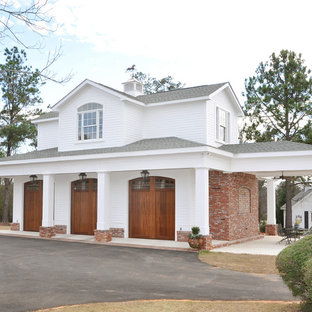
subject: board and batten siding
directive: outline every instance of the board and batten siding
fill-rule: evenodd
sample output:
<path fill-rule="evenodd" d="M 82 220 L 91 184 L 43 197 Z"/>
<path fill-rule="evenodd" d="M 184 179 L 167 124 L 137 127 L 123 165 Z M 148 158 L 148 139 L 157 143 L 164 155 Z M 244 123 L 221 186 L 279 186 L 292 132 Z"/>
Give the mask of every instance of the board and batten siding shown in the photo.
<path fill-rule="evenodd" d="M 117 97 L 102 91 L 92 86 L 86 86 L 78 92 L 60 107 L 59 116 L 59 130 L 58 134 L 59 140 L 59 151 L 64 151 L 88 149 L 97 148 L 119 146 L 124 145 L 125 140 L 124 136 L 125 118 L 125 112 L 124 103 Z M 78 141 L 77 134 L 77 123 L 78 125 L 77 116 L 77 109 L 81 106 L 88 103 L 98 103 L 103 105 L 103 139 L 96 140 Z"/>
<path fill-rule="evenodd" d="M 58 135 L 57 137 L 58 129 L 58 122 L 57 120 L 53 120 L 51 121 L 47 121 L 40 123 L 37 124 L 38 134 L 37 138 L 38 150 L 53 148 L 58 146 Z"/>

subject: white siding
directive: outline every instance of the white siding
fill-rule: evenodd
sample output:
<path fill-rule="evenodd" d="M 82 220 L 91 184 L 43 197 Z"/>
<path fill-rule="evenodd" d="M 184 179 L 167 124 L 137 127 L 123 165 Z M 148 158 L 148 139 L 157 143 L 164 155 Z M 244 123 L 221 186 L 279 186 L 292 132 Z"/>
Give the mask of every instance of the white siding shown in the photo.
<path fill-rule="evenodd" d="M 175 179 L 176 184 L 175 195 L 175 215 L 176 219 L 175 223 L 176 231 L 182 230 L 189 231 L 194 224 L 194 169 L 184 169 L 182 170 L 150 170 L 150 176 L 163 176 Z M 118 172 L 110 173 L 110 184 L 111 204 L 110 215 L 110 227 L 117 228 L 125 228 L 125 237 L 128 237 L 128 212 L 129 206 L 128 202 L 129 194 L 128 188 L 129 180 L 140 177 L 140 172 L 131 171 L 133 172 Z M 78 179 L 78 175 L 72 174 L 67 175 L 55 175 L 55 196 L 54 219 L 54 224 L 59 225 L 67 225 L 67 233 L 70 233 L 71 219 L 71 182 Z M 88 173 L 88 178 L 95 178 L 98 176 L 94 173 Z M 18 209 L 15 208 L 15 218 L 20 219 L 21 217 L 18 213 Z"/>
<path fill-rule="evenodd" d="M 216 114 L 217 107 L 221 108 L 230 114 L 229 127 L 229 142 L 226 144 L 235 144 L 239 143 L 238 137 L 239 135 L 238 122 L 239 120 L 238 115 L 238 111 L 228 93 L 227 89 L 225 89 L 219 93 L 211 100 L 207 101 L 207 123 L 208 127 L 207 134 L 207 144 L 214 146 L 219 146 L 223 143 L 218 142 L 217 139 L 216 129 L 217 127 L 216 123 L 217 119 Z"/>
<path fill-rule="evenodd" d="M 13 217 L 12 222 L 15 223 L 20 223 L 20 228 L 21 232 L 23 230 L 24 216 L 24 183 L 29 181 L 29 177 L 24 177 L 20 176 L 22 177 L 15 177 L 13 183 Z"/>
<path fill-rule="evenodd" d="M 59 113 L 59 130 L 58 134 L 59 140 L 59 151 L 77 150 L 95 148 L 108 147 L 124 145 L 125 140 L 124 135 L 124 131 L 125 123 L 124 118 L 125 112 L 124 103 L 120 101 L 117 97 L 113 96 L 94 87 L 86 86 L 75 95 L 68 100 L 68 102 L 61 106 Z M 98 103 L 103 105 L 103 139 L 94 141 L 78 141 L 77 136 L 77 110 L 81 105 L 93 102 Z"/>
<path fill-rule="evenodd" d="M 146 138 L 167 137 L 174 136 L 185 139 L 199 142 L 206 143 L 206 104 L 204 100 L 200 102 L 189 102 L 185 103 L 164 105 L 152 107 L 146 107 L 144 116 L 143 127 L 143 137 Z"/>
<path fill-rule="evenodd" d="M 238 143 L 238 119 L 239 112 L 229 91 L 227 88 L 220 92 L 210 100 L 206 101 L 200 101 L 154 106 L 148 105 L 144 107 L 127 101 L 123 102 L 117 97 L 90 85 L 86 85 L 59 108 L 59 121 L 54 121 L 38 124 L 38 149 L 44 149 L 54 147 L 58 145 L 59 151 L 65 151 L 120 146 L 131 143 L 144 138 L 152 138 L 176 136 L 183 139 L 190 140 L 214 146 L 222 145 L 216 138 L 216 108 L 218 107 L 228 112 L 230 117 L 229 124 L 229 144 L 233 144 Z M 103 105 L 103 139 L 95 140 L 78 141 L 77 134 L 77 110 L 80 106 L 92 102 L 98 103 Z"/>
<path fill-rule="evenodd" d="M 312 225 L 311 219 L 312 209 L 312 194 L 310 194 L 301 201 L 292 206 L 292 216 L 293 224 L 295 223 L 297 215 L 298 216 L 302 218 L 301 224 L 300 222 L 299 226 L 300 228 L 304 228 L 305 224 L 304 223 L 304 212 L 307 211 L 308 211 L 308 227 L 309 229 Z"/>
<path fill-rule="evenodd" d="M 142 127 L 144 116 L 144 107 L 131 103 L 126 103 L 125 106 L 125 128 L 124 126 L 125 131 L 124 136 L 125 140 L 125 144 L 126 144 L 143 139 L 142 138 Z"/>
<path fill-rule="evenodd" d="M 49 121 L 37 124 L 38 130 L 38 138 L 37 136 L 38 142 L 38 150 L 53 148 L 58 146 L 58 139 L 57 135 L 58 131 L 58 122 L 59 121 L 55 120 L 53 121 Z"/>

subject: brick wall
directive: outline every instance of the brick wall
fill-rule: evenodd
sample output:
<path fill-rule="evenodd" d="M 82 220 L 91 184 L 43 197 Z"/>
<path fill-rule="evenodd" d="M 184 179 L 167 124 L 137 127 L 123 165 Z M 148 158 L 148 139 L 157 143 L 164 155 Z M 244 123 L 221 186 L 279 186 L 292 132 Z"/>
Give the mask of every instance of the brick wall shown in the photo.
<path fill-rule="evenodd" d="M 177 241 L 182 242 L 187 242 L 189 237 L 189 234 L 191 234 L 191 231 L 177 231 Z"/>
<path fill-rule="evenodd" d="M 55 225 L 54 228 L 55 233 L 58 234 L 66 234 L 67 232 L 67 226 L 65 225 Z"/>
<path fill-rule="evenodd" d="M 258 234 L 258 187 L 257 178 L 253 175 L 242 173 L 233 173 L 229 174 L 218 171 L 211 170 L 209 174 L 210 210 L 210 232 L 212 235 L 213 239 L 222 240 L 234 240 L 254 236 Z"/>
<path fill-rule="evenodd" d="M 124 238 L 124 228 L 110 228 L 110 230 L 112 237 L 119 238 Z"/>

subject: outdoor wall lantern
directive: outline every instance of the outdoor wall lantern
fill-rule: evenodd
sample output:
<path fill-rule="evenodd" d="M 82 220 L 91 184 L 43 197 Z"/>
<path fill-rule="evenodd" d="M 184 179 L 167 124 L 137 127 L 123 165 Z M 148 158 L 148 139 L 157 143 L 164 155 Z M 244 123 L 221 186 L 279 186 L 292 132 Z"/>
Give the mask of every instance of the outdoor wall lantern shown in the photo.
<path fill-rule="evenodd" d="M 143 181 L 147 181 L 149 177 L 149 173 L 148 170 L 144 170 L 142 171 L 141 172 L 141 176 L 143 179 Z"/>
<path fill-rule="evenodd" d="M 87 174 L 85 173 L 81 173 L 80 172 L 79 177 L 81 181 L 85 181 L 87 176 Z"/>
<path fill-rule="evenodd" d="M 38 178 L 37 175 L 30 175 L 29 177 L 31 182 L 34 184 L 36 184 Z"/>

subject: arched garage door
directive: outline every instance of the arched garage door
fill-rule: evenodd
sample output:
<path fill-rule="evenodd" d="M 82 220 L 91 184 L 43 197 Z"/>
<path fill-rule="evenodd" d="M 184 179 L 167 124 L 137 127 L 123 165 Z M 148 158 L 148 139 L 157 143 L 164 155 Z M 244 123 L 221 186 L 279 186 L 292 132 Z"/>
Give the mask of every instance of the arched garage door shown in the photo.
<path fill-rule="evenodd" d="M 39 180 L 35 182 L 30 181 L 24 184 L 24 228 L 23 226 L 24 231 L 39 231 L 39 229 L 42 224 L 42 199 L 43 181 Z"/>
<path fill-rule="evenodd" d="M 147 238 L 154 239 L 175 240 L 175 181 L 176 180 L 164 177 L 150 177 L 147 182 L 140 178 L 129 181 L 129 237 L 136 238 Z"/>
<path fill-rule="evenodd" d="M 71 205 L 71 233 L 76 234 L 93 235 L 96 228 L 97 216 L 97 179 L 87 179 L 83 181 L 80 180 L 72 182 L 71 186 L 72 190 L 71 192 L 72 196 Z"/>

